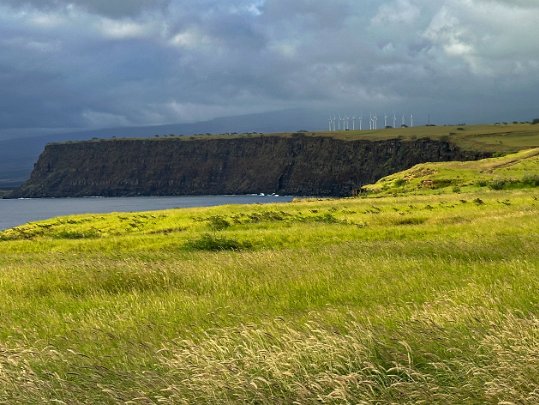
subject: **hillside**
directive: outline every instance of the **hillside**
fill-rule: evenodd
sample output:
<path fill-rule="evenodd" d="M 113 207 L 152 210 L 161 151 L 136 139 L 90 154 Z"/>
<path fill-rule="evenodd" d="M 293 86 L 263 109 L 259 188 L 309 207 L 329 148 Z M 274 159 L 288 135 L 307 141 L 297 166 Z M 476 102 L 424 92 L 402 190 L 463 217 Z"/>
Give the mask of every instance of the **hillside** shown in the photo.
<path fill-rule="evenodd" d="M 379 140 L 396 138 L 412 140 L 425 137 L 430 139 L 448 141 L 464 150 L 482 151 L 493 153 L 505 153 L 514 152 L 524 149 L 539 147 L 539 125 L 525 124 L 513 124 L 511 125 L 477 125 L 427 126 L 408 128 L 385 129 L 374 131 L 347 131 L 335 133 L 324 133 L 325 136 L 336 136 L 342 139 L 352 140 L 359 136 L 363 139 L 374 140 Z"/>
<path fill-rule="evenodd" d="M 63 402 L 68 403 L 342 403 L 509 403 L 534 404 L 539 402 L 539 375 L 537 366 L 539 334 L 539 188 L 525 182 L 516 189 L 495 190 L 483 186 L 468 192 L 413 195 L 415 188 L 396 197 L 379 195 L 358 198 L 298 200 L 290 204 L 231 206 L 136 213 L 81 215 L 51 219 L 0 232 L 0 303 L 4 320 L 0 326 L 0 393 L 7 403 Z M 513 178 L 515 173 L 537 175 L 534 150 L 501 159 L 451 165 L 453 178 L 466 178 L 479 170 L 488 181 Z"/>
<path fill-rule="evenodd" d="M 454 191 L 477 191 L 481 189 L 493 190 L 526 188 L 539 186 L 539 148 L 535 148 L 502 157 L 466 162 L 447 162 L 419 164 L 408 170 L 385 177 L 373 185 L 365 186 L 362 191 L 378 194 L 407 194 L 414 193 L 418 194 L 443 193 Z"/>
<path fill-rule="evenodd" d="M 272 207 L 237 207 L 99 216 L 79 216 L 46 221 L 3 233 L 0 251 L 3 322 L 0 335 L 3 346 L 3 397 L 12 402 L 34 402 L 55 399 L 70 403 L 145 401 L 171 403 L 195 401 L 200 403 L 249 401 L 311 402 L 320 397 L 330 401 L 336 395 L 352 402 L 368 399 L 380 402 L 398 402 L 404 395 L 412 400 L 440 403 L 516 401 L 532 403 L 539 380 L 536 367 L 538 323 L 537 203 L 531 193 L 502 191 L 491 195 L 419 197 L 302 202 Z M 25 390 L 20 390 L 19 373 L 25 373 Z"/>

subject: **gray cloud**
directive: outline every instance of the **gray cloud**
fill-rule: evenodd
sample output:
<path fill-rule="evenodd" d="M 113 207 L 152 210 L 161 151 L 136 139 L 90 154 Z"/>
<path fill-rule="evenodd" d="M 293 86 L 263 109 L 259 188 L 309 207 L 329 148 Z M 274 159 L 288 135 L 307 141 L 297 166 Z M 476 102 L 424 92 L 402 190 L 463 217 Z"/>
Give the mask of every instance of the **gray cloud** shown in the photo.
<path fill-rule="evenodd" d="M 164 9 L 171 0 L 77 0 L 2 0 L 0 3 L 8 4 L 14 7 L 22 7 L 27 6 L 50 12 L 54 12 L 62 9 L 79 8 L 89 12 L 111 17 L 116 18 L 136 15 L 146 10 L 159 9 Z"/>
<path fill-rule="evenodd" d="M 330 2 L 319 0 L 218 0 L 120 1 L 0 0 L 0 86 L 3 96 L 0 102 L 0 124 L 1 128 L 76 127 L 97 127 L 154 124 L 208 119 L 218 116 L 298 107 L 332 111 L 403 111 L 432 116 L 449 121 L 489 121 L 532 118 L 539 108 L 536 96 L 539 90 L 539 24 L 539 8 L 536 1 L 470 0 L 395 0 L 373 1 L 337 0 Z"/>

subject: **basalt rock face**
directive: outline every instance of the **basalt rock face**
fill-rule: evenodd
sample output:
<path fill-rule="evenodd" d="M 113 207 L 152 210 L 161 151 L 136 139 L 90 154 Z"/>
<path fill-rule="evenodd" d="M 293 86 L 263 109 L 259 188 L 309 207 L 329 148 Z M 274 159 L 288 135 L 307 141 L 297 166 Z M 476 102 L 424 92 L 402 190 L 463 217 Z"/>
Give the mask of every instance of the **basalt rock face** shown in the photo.
<path fill-rule="evenodd" d="M 140 195 L 203 195 L 273 193 L 293 195 L 342 196 L 351 194 L 362 185 L 374 182 L 384 176 L 426 161 L 470 160 L 486 157 L 486 153 L 463 151 L 450 143 L 426 139 L 371 141 L 345 141 L 330 137 L 298 136 L 269 136 L 217 139 L 175 139 L 94 141 L 47 145 L 35 166 L 30 179 L 22 186 L 12 193 L 11 197 L 131 196 Z"/>

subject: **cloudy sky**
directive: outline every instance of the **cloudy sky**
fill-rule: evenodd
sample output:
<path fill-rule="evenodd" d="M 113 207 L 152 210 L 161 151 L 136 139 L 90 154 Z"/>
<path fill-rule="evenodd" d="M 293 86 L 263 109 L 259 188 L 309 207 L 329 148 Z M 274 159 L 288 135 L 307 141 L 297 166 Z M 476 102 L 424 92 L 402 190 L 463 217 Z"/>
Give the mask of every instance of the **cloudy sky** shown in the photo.
<path fill-rule="evenodd" d="M 31 131 L 36 128 L 91 128 L 201 121 L 222 116 L 296 108 L 342 113 L 377 112 L 413 113 L 425 121 L 428 113 L 437 122 L 492 122 L 506 120 L 527 120 L 539 116 L 539 0 L 0 0 L 0 130 Z"/>

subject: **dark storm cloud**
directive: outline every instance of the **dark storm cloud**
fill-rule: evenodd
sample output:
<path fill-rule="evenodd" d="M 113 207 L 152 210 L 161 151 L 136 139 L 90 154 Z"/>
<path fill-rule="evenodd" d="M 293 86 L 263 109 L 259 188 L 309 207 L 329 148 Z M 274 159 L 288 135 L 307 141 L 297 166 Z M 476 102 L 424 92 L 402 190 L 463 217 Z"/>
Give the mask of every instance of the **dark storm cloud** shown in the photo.
<path fill-rule="evenodd" d="M 337 111 L 407 111 L 433 115 L 445 120 L 488 121 L 529 118 L 539 106 L 535 95 L 539 90 L 539 31 L 537 2 L 522 0 L 368 0 L 359 2 L 355 0 L 214 0 L 124 1 L 58 0 L 22 1 L 0 0 L 0 86 L 3 96 L 0 102 L 0 127 L 95 127 L 154 124 L 209 119 L 217 116 L 298 107 Z"/>
<path fill-rule="evenodd" d="M 41 10 L 53 12 L 64 8 L 77 7 L 86 10 L 90 12 L 112 17 L 123 17 L 136 15 L 143 11 L 159 8 L 165 8 L 170 0 L 4 0 L 1 2 L 15 7 L 28 6 L 36 8 Z"/>

